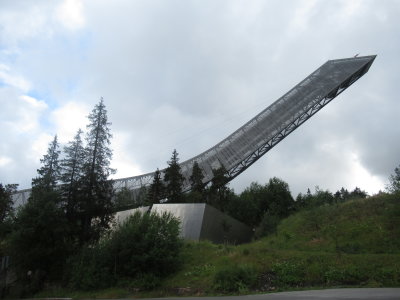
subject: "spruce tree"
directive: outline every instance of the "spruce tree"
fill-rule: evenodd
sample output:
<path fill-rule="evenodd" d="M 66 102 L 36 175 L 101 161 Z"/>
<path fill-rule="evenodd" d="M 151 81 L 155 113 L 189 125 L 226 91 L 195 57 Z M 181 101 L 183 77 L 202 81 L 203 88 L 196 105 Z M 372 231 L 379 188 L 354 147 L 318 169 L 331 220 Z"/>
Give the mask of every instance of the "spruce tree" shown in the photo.
<path fill-rule="evenodd" d="M 195 161 L 192 168 L 192 173 L 189 179 L 190 179 L 191 187 L 191 191 L 194 192 L 203 193 L 204 191 L 205 186 L 203 182 L 204 176 L 201 169 L 198 164 L 197 161 Z"/>
<path fill-rule="evenodd" d="M 166 194 L 169 203 L 179 203 L 183 201 L 182 189 L 184 178 L 181 173 L 181 169 L 179 164 L 178 153 L 174 148 L 171 159 L 168 163 L 168 167 L 165 169 L 165 173 L 164 180 L 166 183 Z"/>
<path fill-rule="evenodd" d="M 389 179 L 389 183 L 386 188 L 390 193 L 399 193 L 400 191 L 400 165 L 394 169 L 394 174 L 390 175 Z"/>
<path fill-rule="evenodd" d="M 61 199 L 59 186 L 60 172 L 59 154 L 57 136 L 55 136 L 41 162 L 42 166 L 38 170 L 38 176 L 32 180 L 32 192 L 27 203 L 18 210 L 15 222 L 15 227 L 10 236 L 10 248 L 13 258 L 13 263 L 17 272 L 21 277 L 26 276 L 27 270 L 31 270 L 36 273 L 41 278 L 37 278 L 37 283 L 39 287 L 43 282 L 43 278 L 38 274 L 46 274 L 48 279 L 59 278 L 62 273 L 62 268 L 69 253 L 69 229 L 64 210 L 60 205 Z"/>
<path fill-rule="evenodd" d="M 150 204 L 156 204 L 160 202 L 164 197 L 165 199 L 165 187 L 163 182 L 161 178 L 161 173 L 158 168 L 154 174 L 153 181 L 149 188 L 147 195 L 147 202 Z"/>
<path fill-rule="evenodd" d="M 35 193 L 37 191 L 54 191 L 59 181 L 61 168 L 60 169 L 59 157 L 60 153 L 57 135 L 55 135 L 54 139 L 49 145 L 47 152 L 40 161 L 42 165 L 37 171 L 39 176 L 33 179 L 32 180 L 32 193 Z"/>
<path fill-rule="evenodd" d="M 89 123 L 87 126 L 88 132 L 86 137 L 85 158 L 83 167 L 82 186 L 82 197 L 80 200 L 81 219 L 82 229 L 81 242 L 88 242 L 97 240 L 103 230 L 109 228 L 112 216 L 113 208 L 113 204 L 112 200 L 113 194 L 113 182 L 108 178 L 114 171 L 110 166 L 112 155 L 112 151 L 110 147 L 110 140 L 112 136 L 110 132 L 110 124 L 107 118 L 107 112 L 102 97 L 100 101 L 94 108 L 88 117 Z"/>
<path fill-rule="evenodd" d="M 230 190 L 227 185 L 229 180 L 228 181 L 227 172 L 223 166 L 217 169 L 213 169 L 213 177 L 211 181 L 211 185 L 208 192 L 209 193 L 208 198 L 206 202 L 223 211 L 226 209 L 228 200 L 229 200 Z"/>
<path fill-rule="evenodd" d="M 61 162 L 61 166 L 62 170 L 60 179 L 61 183 L 61 190 L 65 209 L 67 216 L 70 221 L 73 221 L 76 216 L 78 208 L 78 199 L 81 195 L 80 194 L 80 186 L 83 174 L 83 168 L 85 157 L 85 153 L 81 136 L 83 132 L 80 128 L 72 141 L 67 144 L 64 149 L 65 158 Z"/>
<path fill-rule="evenodd" d="M 18 184 L 6 184 L 4 187 L 0 182 L 0 224 L 1 224 L 8 218 L 13 214 L 13 201 L 12 196 L 17 190 L 17 188 Z"/>
<path fill-rule="evenodd" d="M 8 234 L 12 231 L 13 219 L 14 213 L 13 200 L 12 196 L 17 190 L 17 184 L 7 184 L 3 186 L 0 182 L 0 241 Z"/>

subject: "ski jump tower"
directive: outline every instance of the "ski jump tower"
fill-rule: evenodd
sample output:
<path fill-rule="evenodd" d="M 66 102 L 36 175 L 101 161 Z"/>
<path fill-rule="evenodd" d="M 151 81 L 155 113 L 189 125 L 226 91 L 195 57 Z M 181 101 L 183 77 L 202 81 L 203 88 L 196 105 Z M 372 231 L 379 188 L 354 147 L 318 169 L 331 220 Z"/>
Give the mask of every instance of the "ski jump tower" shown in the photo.
<path fill-rule="evenodd" d="M 227 171 L 227 175 L 230 181 L 235 178 L 276 145 L 366 73 L 377 55 L 329 60 L 268 107 L 219 143 L 202 153 L 180 164 L 184 179 L 184 191 L 190 190 L 190 184 L 189 180 L 194 162 L 197 162 L 204 175 L 204 183 L 210 182 L 213 177 L 213 170 L 222 167 Z M 148 174 L 114 180 L 114 185 L 117 190 L 124 188 L 134 191 L 151 184 L 155 173 L 146 173 Z M 19 191 L 16 197 L 20 196 L 22 201 L 26 200 L 29 190 Z"/>
<path fill-rule="evenodd" d="M 180 164 L 184 179 L 184 190 L 190 190 L 190 184 L 189 180 L 194 162 L 198 163 L 203 172 L 205 183 L 210 182 L 213 177 L 212 170 L 222 167 L 227 171 L 227 175 L 230 181 L 235 178 L 302 124 L 362 76 L 368 71 L 376 56 L 355 57 L 345 59 L 329 60 L 280 98 L 226 138 L 208 150 Z M 119 189 L 124 187 L 133 190 L 152 183 L 154 172 L 142 175 L 115 180 L 115 187 Z"/>

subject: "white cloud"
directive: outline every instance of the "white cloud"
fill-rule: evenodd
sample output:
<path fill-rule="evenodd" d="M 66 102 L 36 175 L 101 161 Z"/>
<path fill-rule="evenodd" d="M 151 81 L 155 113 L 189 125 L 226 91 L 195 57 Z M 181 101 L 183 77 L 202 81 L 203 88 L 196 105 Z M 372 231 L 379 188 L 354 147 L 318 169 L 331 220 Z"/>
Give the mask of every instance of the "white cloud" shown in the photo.
<path fill-rule="evenodd" d="M 9 66 L 2 64 L 0 64 L 0 81 L 3 81 L 4 84 L 14 87 L 24 92 L 28 92 L 31 88 L 31 83 L 27 80 L 21 76 L 17 75 L 13 75 Z"/>
<path fill-rule="evenodd" d="M 58 108 L 51 112 L 50 118 L 55 125 L 55 132 L 57 133 L 59 142 L 64 143 L 71 141 L 76 134 L 79 128 L 80 128 L 84 131 L 87 124 L 87 116 L 89 113 L 89 109 L 87 105 L 82 103 L 79 103 L 75 101 L 71 101 L 66 103 L 62 106 Z"/>
<path fill-rule="evenodd" d="M 45 102 L 26 95 L 23 95 L 19 97 L 18 105 L 15 106 L 16 111 L 15 118 L 13 122 L 13 126 L 16 131 L 20 133 L 26 132 L 33 131 L 40 129 L 40 119 L 43 113 L 48 107 Z"/>
<path fill-rule="evenodd" d="M 139 166 L 134 162 L 132 153 L 133 152 L 129 151 L 128 143 L 130 136 L 128 133 L 120 132 L 116 132 L 113 136 L 112 142 L 113 154 L 113 159 L 110 167 L 116 169 L 116 174 L 111 177 L 115 178 L 119 178 L 130 177 L 135 175 L 139 175 L 143 174 L 143 170 L 141 170 Z"/>
<path fill-rule="evenodd" d="M 361 163 L 359 158 L 357 154 L 353 153 L 352 156 L 352 160 L 350 164 L 351 168 L 351 173 L 349 181 L 350 185 L 356 187 L 356 186 L 360 187 L 366 191 L 371 195 L 378 193 L 380 190 L 384 190 L 385 182 L 381 178 L 370 173 Z"/>
<path fill-rule="evenodd" d="M 47 133 L 40 133 L 42 134 L 37 135 L 35 140 L 34 140 L 32 144 L 30 153 L 28 154 L 31 159 L 37 163 L 47 152 L 49 144 L 54 138 L 55 137 Z"/>
<path fill-rule="evenodd" d="M 0 167 L 4 167 L 6 166 L 12 162 L 12 159 L 9 157 L 4 156 L 0 156 Z"/>
<path fill-rule="evenodd" d="M 78 0 L 64 0 L 57 9 L 57 15 L 58 19 L 64 27 L 71 30 L 75 30 L 80 29 L 84 27 L 86 22 L 85 20 L 82 1 Z"/>

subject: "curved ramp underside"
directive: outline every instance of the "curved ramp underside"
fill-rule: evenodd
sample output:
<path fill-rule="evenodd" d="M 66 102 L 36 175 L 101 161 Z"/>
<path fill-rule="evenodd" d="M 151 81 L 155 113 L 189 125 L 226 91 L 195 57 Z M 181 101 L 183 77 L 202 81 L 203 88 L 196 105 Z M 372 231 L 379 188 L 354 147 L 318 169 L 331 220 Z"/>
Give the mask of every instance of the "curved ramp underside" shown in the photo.
<path fill-rule="evenodd" d="M 210 182 L 213 177 L 213 170 L 223 166 L 227 172 L 230 181 L 245 170 L 287 136 L 367 72 L 377 55 L 367 56 L 333 60 L 329 60 L 280 98 L 222 141 L 206 151 L 180 164 L 184 179 L 184 191 L 190 190 L 189 178 L 192 173 L 193 164 L 197 161 L 204 174 L 204 183 Z M 153 179 L 154 173 L 146 173 L 148 174 L 114 180 L 114 185 L 117 190 L 124 188 L 132 190 L 137 190 L 143 186 L 149 186 Z M 14 196 L 21 198 L 19 202 L 25 202 L 31 190 L 24 190 Z"/>
<path fill-rule="evenodd" d="M 204 183 L 210 182 L 213 176 L 212 170 L 221 167 L 226 169 L 230 180 L 236 177 L 277 144 L 362 76 L 368 71 L 376 56 L 367 56 L 333 60 L 329 60 L 288 92 L 241 127 L 222 141 L 206 151 L 180 164 L 183 175 L 185 179 L 184 190 L 190 190 L 189 178 L 192 173 L 193 164 L 196 160 L 204 174 Z M 142 175 L 114 180 L 116 189 L 125 187 L 132 190 L 151 184 L 154 172 Z"/>

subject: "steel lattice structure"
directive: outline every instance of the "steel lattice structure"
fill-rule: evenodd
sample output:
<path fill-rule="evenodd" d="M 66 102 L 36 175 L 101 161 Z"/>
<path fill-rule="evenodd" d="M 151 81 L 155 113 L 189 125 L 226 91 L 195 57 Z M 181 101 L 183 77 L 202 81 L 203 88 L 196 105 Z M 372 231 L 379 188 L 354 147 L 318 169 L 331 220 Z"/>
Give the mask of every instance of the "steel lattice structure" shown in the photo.
<path fill-rule="evenodd" d="M 329 60 L 303 80 L 288 92 L 222 141 L 206 151 L 180 164 L 184 179 L 184 191 L 190 190 L 190 184 L 189 180 L 194 162 L 198 163 L 204 174 L 204 183 L 210 182 L 213 177 L 213 169 L 224 167 L 230 181 L 240 174 L 297 128 L 361 77 L 368 71 L 376 56 L 377 55 Z M 134 191 L 141 187 L 150 185 L 153 179 L 153 173 L 114 180 L 115 189 L 127 188 Z M 27 198 L 29 190 L 24 190 L 19 193 L 21 197 Z"/>

